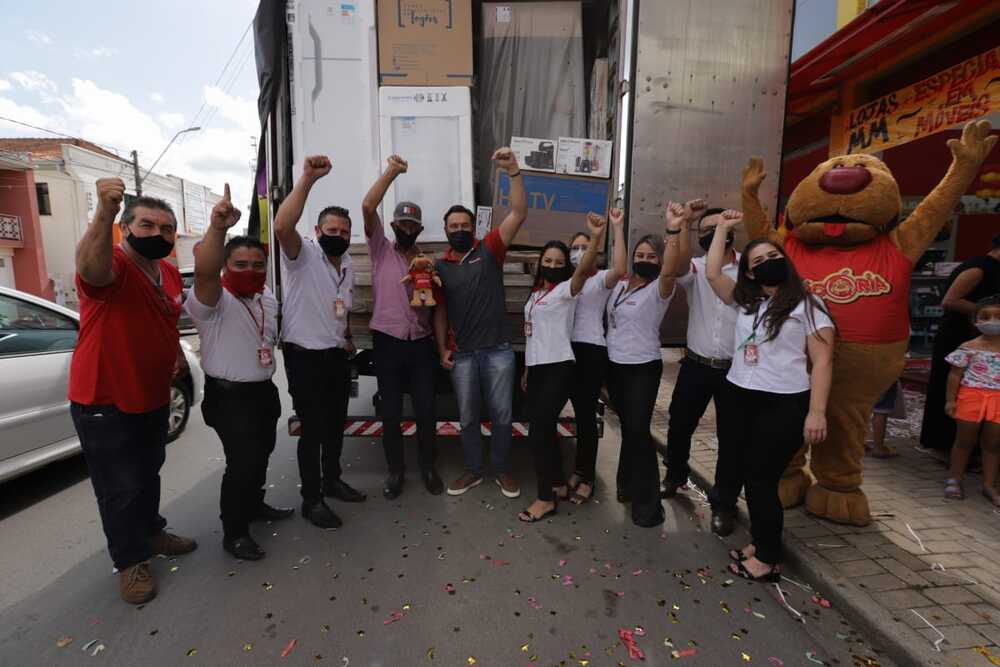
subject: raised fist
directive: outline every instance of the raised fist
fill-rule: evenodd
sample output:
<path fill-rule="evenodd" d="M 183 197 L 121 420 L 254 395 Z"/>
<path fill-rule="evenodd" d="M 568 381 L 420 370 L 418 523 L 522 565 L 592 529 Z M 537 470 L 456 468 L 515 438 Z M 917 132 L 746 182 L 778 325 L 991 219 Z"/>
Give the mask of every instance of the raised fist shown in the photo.
<path fill-rule="evenodd" d="M 612 208 L 610 211 L 609 216 L 611 224 L 616 228 L 621 227 L 624 223 L 624 210 L 617 208 Z"/>
<path fill-rule="evenodd" d="M 763 159 L 755 156 L 751 158 L 743 171 L 742 182 L 743 191 L 751 194 L 756 195 L 762 182 L 766 177 L 766 173 L 763 166 Z"/>
<path fill-rule="evenodd" d="M 497 166 L 504 169 L 509 173 L 518 169 L 518 165 L 516 157 L 513 152 L 509 147 L 504 147 L 496 150 L 492 157 L 492 159 L 496 162 Z"/>
<path fill-rule="evenodd" d="M 587 226 L 592 238 L 596 239 L 607 229 L 607 221 L 604 217 L 590 211 L 587 216 Z"/>
<path fill-rule="evenodd" d="M 326 176 L 332 168 L 332 164 L 328 157 L 323 155 L 309 156 L 305 157 L 303 175 L 314 181 Z"/>
<path fill-rule="evenodd" d="M 691 220 L 706 209 L 706 202 L 702 199 L 699 198 L 688 201 L 684 205 L 686 216 L 689 220 Z"/>
<path fill-rule="evenodd" d="M 733 210 L 725 210 L 720 214 L 721 220 L 720 225 L 728 230 L 732 229 L 738 225 L 743 221 L 743 214 L 741 211 Z"/>
<path fill-rule="evenodd" d="M 387 162 L 388 168 L 398 174 L 402 174 L 408 172 L 408 162 L 397 155 L 393 154 L 387 158 Z"/>
<path fill-rule="evenodd" d="M 119 209 L 124 196 L 125 186 L 123 179 L 116 178 L 101 178 L 96 181 L 96 189 L 100 206 L 107 211 L 117 212 Z"/>
<path fill-rule="evenodd" d="M 671 201 L 667 201 L 665 216 L 668 230 L 679 230 L 686 219 L 686 210 L 684 206 L 677 202 Z"/>
<path fill-rule="evenodd" d="M 976 122 L 970 122 L 963 129 L 961 140 L 955 139 L 948 140 L 947 144 L 951 151 L 956 162 L 965 161 L 978 166 L 985 160 L 997 142 L 998 136 L 990 136 L 991 128 L 991 122 L 984 120 Z"/>
<path fill-rule="evenodd" d="M 213 208 L 210 215 L 210 224 L 213 228 L 224 231 L 229 229 L 235 225 L 239 220 L 241 216 L 241 211 L 232 205 L 230 187 L 227 182 L 224 187 L 224 196 Z"/>

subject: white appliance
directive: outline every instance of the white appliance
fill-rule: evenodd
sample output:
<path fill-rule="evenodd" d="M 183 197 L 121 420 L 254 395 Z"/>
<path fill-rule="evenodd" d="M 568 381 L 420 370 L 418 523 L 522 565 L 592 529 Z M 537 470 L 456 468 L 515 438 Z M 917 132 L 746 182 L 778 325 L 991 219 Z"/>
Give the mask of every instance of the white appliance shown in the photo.
<path fill-rule="evenodd" d="M 397 179 L 384 198 L 383 209 L 390 216 L 398 201 L 411 201 L 421 206 L 425 228 L 420 237 L 421 241 L 445 241 L 443 215 L 453 204 L 461 204 L 475 211 L 472 160 L 471 103 L 469 87 L 381 87 L 379 93 L 381 163 L 391 154 L 397 154 L 409 162 L 408 172 Z"/>
<path fill-rule="evenodd" d="M 331 205 L 343 206 L 350 211 L 353 223 L 352 242 L 364 242 L 361 201 L 380 172 L 379 143 L 377 127 L 377 53 L 375 7 L 374 0 L 351 0 L 347 2 L 324 0 L 293 0 L 289 5 L 288 19 L 291 34 L 293 175 L 296 180 L 301 176 L 304 156 L 325 153 L 332 161 L 332 171 L 313 186 L 297 228 L 301 234 L 311 238 L 320 210 Z"/>

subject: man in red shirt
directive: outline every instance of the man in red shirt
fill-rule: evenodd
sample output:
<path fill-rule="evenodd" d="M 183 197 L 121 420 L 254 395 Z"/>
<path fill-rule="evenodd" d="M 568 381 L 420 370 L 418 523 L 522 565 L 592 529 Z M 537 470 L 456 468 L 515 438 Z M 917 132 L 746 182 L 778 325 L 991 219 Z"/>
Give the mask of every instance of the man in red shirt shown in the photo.
<path fill-rule="evenodd" d="M 165 532 L 166 520 L 159 513 L 160 491 L 159 471 L 164 461 L 171 381 L 179 355 L 179 337 L 176 327 L 181 307 L 182 280 L 176 267 L 162 259 L 172 251 L 177 221 L 169 205 L 160 199 L 142 196 L 131 201 L 120 219 L 123 240 L 117 248 L 113 243 L 113 227 L 126 187 L 120 178 L 97 180 L 98 207 L 93 221 L 76 247 L 77 286 L 80 297 L 80 332 L 70 369 L 69 394 L 72 415 L 93 484 L 110 554 L 119 573 L 121 598 L 137 605 L 152 599 L 158 591 L 148 562 L 154 554 L 174 556 L 195 550 L 195 541 Z"/>

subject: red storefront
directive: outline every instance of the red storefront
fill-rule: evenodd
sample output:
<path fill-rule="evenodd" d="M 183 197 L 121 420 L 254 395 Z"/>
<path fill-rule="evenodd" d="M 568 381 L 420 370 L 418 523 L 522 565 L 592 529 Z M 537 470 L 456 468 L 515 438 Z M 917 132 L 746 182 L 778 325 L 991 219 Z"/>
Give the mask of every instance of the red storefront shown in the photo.
<path fill-rule="evenodd" d="M 952 161 L 946 141 L 961 135 L 957 128 L 972 119 L 987 118 L 993 122 L 994 133 L 1000 133 L 1000 2 L 981 0 L 882 0 L 791 65 L 780 186 L 783 199 L 817 165 L 832 156 L 858 152 L 870 153 L 883 159 L 895 174 L 903 199 L 903 216 L 934 188 Z M 1000 230 L 1000 146 L 996 147 L 955 212 L 949 227 L 916 266 L 910 298 L 912 357 L 928 355 L 940 308 L 943 286 L 953 263 L 987 252 L 990 238 Z"/>

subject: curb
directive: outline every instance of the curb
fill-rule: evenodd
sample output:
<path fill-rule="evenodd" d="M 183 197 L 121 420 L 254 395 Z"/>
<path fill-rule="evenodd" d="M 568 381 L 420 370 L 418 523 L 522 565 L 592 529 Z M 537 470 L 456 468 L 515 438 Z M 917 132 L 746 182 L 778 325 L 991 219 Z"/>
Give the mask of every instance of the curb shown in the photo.
<path fill-rule="evenodd" d="M 941 658 L 929 657 L 927 651 L 920 652 L 916 647 L 927 646 L 928 639 L 893 618 L 906 610 L 885 610 L 865 591 L 833 571 L 833 566 L 791 535 L 784 539 L 786 563 L 814 583 L 824 596 L 837 606 L 839 612 L 869 638 L 873 644 L 880 644 L 880 650 L 899 665 L 944 665 L 944 654 L 939 654 Z M 690 476 L 701 488 L 709 489 L 714 483 L 692 462 Z M 740 499 L 738 506 L 738 522 L 749 531 L 750 522 L 744 501 Z M 662 455 L 666 453 L 666 444 L 662 437 L 650 431 L 658 452 Z"/>

